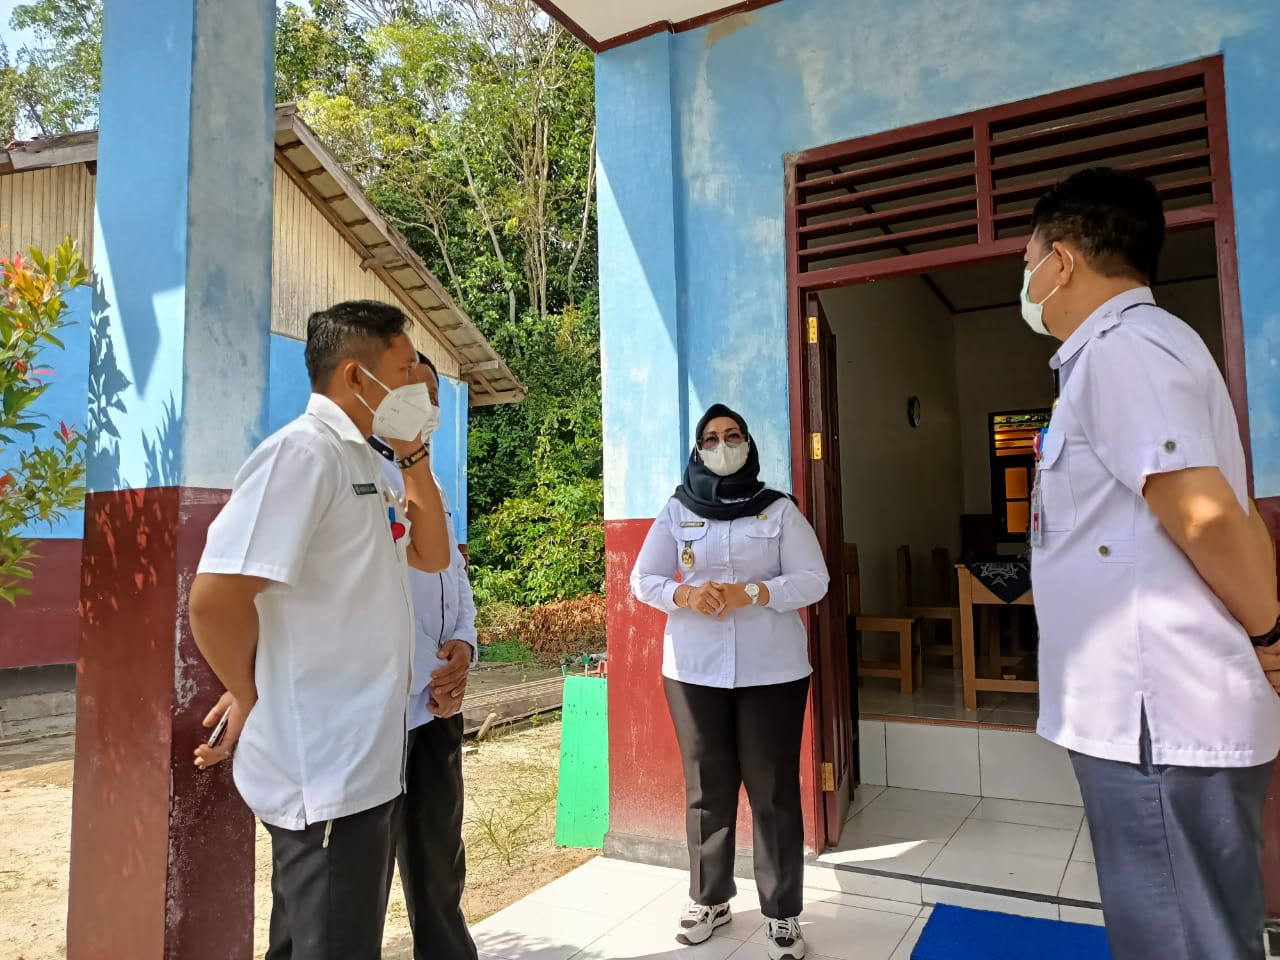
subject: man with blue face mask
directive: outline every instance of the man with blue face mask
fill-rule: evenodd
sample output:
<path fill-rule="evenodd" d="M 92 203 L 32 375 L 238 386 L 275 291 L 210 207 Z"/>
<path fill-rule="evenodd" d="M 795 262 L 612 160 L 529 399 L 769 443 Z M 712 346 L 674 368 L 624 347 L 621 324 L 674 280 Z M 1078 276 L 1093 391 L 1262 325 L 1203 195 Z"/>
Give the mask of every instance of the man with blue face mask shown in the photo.
<path fill-rule="evenodd" d="M 1280 702 L 1274 691 L 1278 630 L 1274 544 L 1247 492 L 1247 470 L 1238 425 L 1224 380 L 1209 350 L 1190 327 L 1157 306 L 1151 288 L 1164 235 L 1162 202 L 1152 184 L 1133 174 L 1097 168 L 1077 173 L 1048 192 L 1035 207 L 1022 293 L 1023 317 L 1033 330 L 1063 341 L 1051 364 L 1061 389 L 1050 424 L 1037 443 L 1037 478 L 1031 506 L 1032 575 L 1039 627 L 1040 735 L 1070 750 L 1091 835 L 1113 960 L 1255 960 L 1263 956 L 1262 811 L 1280 740 Z"/>
<path fill-rule="evenodd" d="M 437 574 L 411 570 L 409 576 L 415 604 L 415 652 L 408 721 L 409 734 L 405 781 L 395 849 L 417 960 L 476 960 L 477 952 L 461 909 L 466 869 L 462 835 L 464 798 L 461 757 L 463 734 L 462 701 L 469 671 L 476 661 L 475 606 L 464 559 L 450 529 L 451 565 Z M 440 421 L 438 372 L 429 359 L 419 352 L 415 379 L 426 386 L 432 402 L 420 430 L 428 444 Z M 381 456 L 387 487 L 398 497 L 404 490 L 392 447 L 375 435 L 368 443 Z M 392 505 L 392 531 L 404 539 L 405 527 L 398 502 Z"/>

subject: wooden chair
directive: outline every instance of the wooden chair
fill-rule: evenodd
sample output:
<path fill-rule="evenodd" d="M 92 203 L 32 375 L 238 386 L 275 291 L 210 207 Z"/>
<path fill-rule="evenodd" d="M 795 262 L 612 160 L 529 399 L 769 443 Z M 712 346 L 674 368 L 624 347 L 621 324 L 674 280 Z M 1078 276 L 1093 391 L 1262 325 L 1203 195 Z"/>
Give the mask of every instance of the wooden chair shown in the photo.
<path fill-rule="evenodd" d="M 955 573 L 946 548 L 938 547 L 933 550 L 931 572 L 934 583 L 931 592 L 934 603 L 927 603 L 914 596 L 913 571 L 910 545 L 898 547 L 897 559 L 898 569 L 898 604 L 904 614 L 930 622 L 930 643 L 926 644 L 924 652 L 947 659 L 954 669 L 956 662 L 960 632 L 960 611 Z M 949 637 L 946 645 L 937 641 L 937 621 L 949 623 Z"/>
<path fill-rule="evenodd" d="M 910 694 L 919 687 L 922 675 L 922 655 L 920 637 L 922 620 L 917 617 L 891 617 L 865 616 L 861 615 L 859 562 L 856 544 L 845 543 L 844 550 L 850 637 L 863 633 L 884 633 L 896 635 L 898 640 L 898 662 L 869 661 L 862 659 L 861 644 L 857 645 L 858 674 L 863 677 L 880 677 L 898 680 L 902 694 Z"/>

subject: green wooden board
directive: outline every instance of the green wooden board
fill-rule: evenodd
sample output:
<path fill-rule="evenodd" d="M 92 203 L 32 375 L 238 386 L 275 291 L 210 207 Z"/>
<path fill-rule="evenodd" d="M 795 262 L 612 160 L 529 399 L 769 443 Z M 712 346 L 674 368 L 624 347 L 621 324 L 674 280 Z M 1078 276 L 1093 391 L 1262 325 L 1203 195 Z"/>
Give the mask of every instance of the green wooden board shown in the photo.
<path fill-rule="evenodd" d="M 562 713 L 562 734 L 555 842 L 560 846 L 602 848 L 608 825 L 609 782 L 608 769 L 607 682 L 603 677 L 567 676 L 565 680 Z"/>

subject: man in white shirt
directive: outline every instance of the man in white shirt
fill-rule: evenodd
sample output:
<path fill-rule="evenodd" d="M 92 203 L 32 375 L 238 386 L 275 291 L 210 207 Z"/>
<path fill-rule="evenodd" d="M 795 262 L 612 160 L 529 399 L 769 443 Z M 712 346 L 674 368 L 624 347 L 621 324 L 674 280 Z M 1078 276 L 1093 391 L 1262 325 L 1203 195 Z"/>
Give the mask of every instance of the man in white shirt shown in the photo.
<path fill-rule="evenodd" d="M 444 570 L 451 559 L 450 537 L 421 431 L 431 401 L 416 377 L 417 355 L 404 331 L 408 320 L 396 307 L 370 301 L 344 302 L 309 318 L 306 361 L 313 392 L 306 413 L 260 444 L 240 471 L 229 501 L 212 525 L 189 601 L 190 624 L 199 649 L 226 688 L 227 731 L 222 744 L 197 748 L 196 765 L 217 763 L 236 745 L 233 773 L 238 790 L 272 837 L 273 861 L 270 960 L 376 960 L 380 957 L 395 820 L 404 777 L 406 726 L 414 643 L 413 607 L 405 562 L 428 573 Z M 365 442 L 374 432 L 391 442 L 403 473 L 409 536 L 398 548 L 386 512 L 391 501 L 379 459 Z"/>
<path fill-rule="evenodd" d="M 396 852 L 414 944 L 415 960 L 476 960 L 478 954 L 461 909 L 466 871 L 462 836 L 464 795 L 461 757 L 463 734 L 462 702 L 468 674 L 476 659 L 475 605 L 462 553 L 458 550 L 451 524 L 447 524 L 451 549 L 451 565 L 441 573 L 409 572 L 415 608 L 414 678 L 410 693 L 405 795 L 402 800 Z M 415 377 L 427 387 L 433 405 L 422 433 L 428 441 L 438 422 L 439 382 L 435 366 L 421 353 Z M 375 436 L 368 442 L 381 457 L 388 488 L 398 497 L 404 487 L 391 446 Z M 397 503 L 391 506 L 393 531 L 401 534 L 405 527 Z M 446 519 L 452 519 L 445 503 Z"/>
<path fill-rule="evenodd" d="M 1151 287 L 1164 235 L 1164 216 L 1156 188 L 1136 175 L 1098 169 L 1079 172 L 1048 192 L 1035 207 L 1022 299 L 1024 317 L 1032 329 L 1064 341 L 1051 363 L 1061 390 L 1050 425 L 1039 439 L 1031 534 L 1034 590 L 1040 629 L 1040 734 L 1070 750 L 1091 833 L 1113 960 L 1242 960 L 1263 957 L 1262 810 L 1280 740 L 1280 704 L 1254 650 L 1277 640 L 1275 546 L 1248 495 L 1244 452 L 1226 385 L 1209 351 L 1190 327 L 1155 305 Z"/>

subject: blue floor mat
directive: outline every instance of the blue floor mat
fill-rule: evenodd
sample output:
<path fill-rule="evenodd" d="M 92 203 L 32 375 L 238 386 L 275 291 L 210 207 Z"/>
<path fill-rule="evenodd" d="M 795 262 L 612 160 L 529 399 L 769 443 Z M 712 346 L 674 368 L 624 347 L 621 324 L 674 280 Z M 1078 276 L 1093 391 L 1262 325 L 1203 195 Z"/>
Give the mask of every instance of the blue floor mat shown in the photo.
<path fill-rule="evenodd" d="M 1104 929 L 1100 927 L 984 911 L 939 904 L 935 908 L 911 955 L 911 960 L 1111 960 Z"/>

